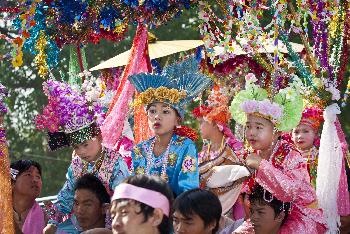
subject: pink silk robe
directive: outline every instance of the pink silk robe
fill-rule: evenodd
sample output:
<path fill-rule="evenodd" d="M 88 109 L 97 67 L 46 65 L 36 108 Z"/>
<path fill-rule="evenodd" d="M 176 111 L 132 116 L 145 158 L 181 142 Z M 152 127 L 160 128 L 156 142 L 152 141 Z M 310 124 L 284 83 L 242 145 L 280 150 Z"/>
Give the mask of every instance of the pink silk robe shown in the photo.
<path fill-rule="evenodd" d="M 309 208 L 309 206 L 316 202 L 316 194 L 310 182 L 310 178 L 308 174 L 307 165 L 299 152 L 289 143 L 282 140 L 276 145 L 277 149 L 270 159 L 269 161 L 265 160 L 262 160 L 256 174 L 255 181 L 279 200 L 292 203 L 292 209 L 285 222 L 280 228 L 279 233 L 284 234 L 293 234 L 308 233 L 312 234 L 325 233 L 326 227 L 321 209 Z M 254 233 L 253 227 L 249 220 L 241 224 L 243 225 L 233 233 Z"/>

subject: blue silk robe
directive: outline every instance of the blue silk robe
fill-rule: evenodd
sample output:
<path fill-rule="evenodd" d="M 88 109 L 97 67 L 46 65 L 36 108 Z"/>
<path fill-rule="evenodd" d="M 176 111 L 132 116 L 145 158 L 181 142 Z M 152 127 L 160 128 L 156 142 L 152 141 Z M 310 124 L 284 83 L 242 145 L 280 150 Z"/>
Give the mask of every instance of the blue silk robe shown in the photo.
<path fill-rule="evenodd" d="M 168 183 L 175 194 L 178 195 L 187 190 L 199 187 L 199 179 L 198 160 L 196 147 L 193 141 L 188 138 L 173 134 L 168 154 L 168 161 L 166 169 L 166 173 L 168 177 Z M 147 157 L 151 156 L 152 160 L 152 164 L 149 169 L 149 174 L 161 176 L 162 171 L 163 159 L 166 155 L 164 151 L 160 156 L 156 157 L 153 152 L 149 154 L 154 137 L 135 145 L 132 152 L 133 168 L 134 174 L 147 174 Z"/>

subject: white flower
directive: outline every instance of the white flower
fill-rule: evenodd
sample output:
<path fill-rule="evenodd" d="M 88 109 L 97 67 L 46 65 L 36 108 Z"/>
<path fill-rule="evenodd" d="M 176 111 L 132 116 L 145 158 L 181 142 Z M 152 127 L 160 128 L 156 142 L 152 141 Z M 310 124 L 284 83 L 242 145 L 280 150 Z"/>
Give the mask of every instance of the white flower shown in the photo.
<path fill-rule="evenodd" d="M 332 85 L 330 86 L 327 88 L 326 87 L 326 91 L 329 91 L 332 95 L 332 100 L 334 100 L 338 101 L 340 98 L 340 92 L 337 88 Z"/>

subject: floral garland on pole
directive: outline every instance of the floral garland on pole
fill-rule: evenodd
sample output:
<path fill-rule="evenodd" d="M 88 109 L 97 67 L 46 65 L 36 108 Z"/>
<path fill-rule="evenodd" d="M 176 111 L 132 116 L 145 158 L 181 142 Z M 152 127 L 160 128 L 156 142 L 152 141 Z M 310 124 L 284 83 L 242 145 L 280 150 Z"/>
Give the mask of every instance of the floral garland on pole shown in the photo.
<path fill-rule="evenodd" d="M 12 189 L 10 175 L 10 163 L 8 151 L 8 147 L 6 137 L 6 133 L 5 129 L 3 125 L 3 116 L 7 113 L 7 109 L 4 103 L 5 96 L 7 98 L 8 93 L 5 87 L 0 83 L 0 182 L 2 189 L 0 196 L 0 207 L 1 211 L 0 218 L 0 233 L 14 233 L 13 213 L 12 202 Z"/>

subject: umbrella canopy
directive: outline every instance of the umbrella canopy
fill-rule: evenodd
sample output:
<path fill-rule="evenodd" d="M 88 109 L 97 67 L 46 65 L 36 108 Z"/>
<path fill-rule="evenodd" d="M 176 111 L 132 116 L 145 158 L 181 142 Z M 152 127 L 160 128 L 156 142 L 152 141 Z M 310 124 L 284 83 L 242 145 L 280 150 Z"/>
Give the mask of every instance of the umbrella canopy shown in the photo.
<path fill-rule="evenodd" d="M 173 54 L 180 52 L 185 51 L 204 45 L 203 40 L 175 40 L 173 41 L 157 41 L 154 43 L 149 43 L 149 56 L 151 60 L 154 59 L 167 56 Z M 128 59 L 130 55 L 130 50 L 128 50 L 110 59 L 109 59 L 90 69 L 92 71 L 110 68 L 124 66 L 127 64 Z M 274 53 L 275 47 L 273 41 L 266 40 L 263 45 L 258 51 L 260 53 Z M 236 55 L 240 55 L 247 54 L 236 42 L 232 44 L 233 49 L 232 53 Z M 304 49 L 303 45 L 295 43 L 291 43 L 293 50 L 298 53 Z M 281 42 L 279 42 L 278 50 L 283 53 L 288 53 L 286 46 Z M 216 56 L 217 55 L 224 53 L 224 48 L 217 46 L 214 48 Z"/>
<path fill-rule="evenodd" d="M 175 40 L 173 41 L 157 41 L 154 43 L 149 43 L 149 56 L 151 60 L 154 59 L 167 56 L 176 53 L 189 50 L 203 45 L 204 44 L 202 40 Z M 90 71 L 100 70 L 103 69 L 117 67 L 126 65 L 130 54 L 130 50 L 128 50 L 104 62 L 103 62 L 96 66 L 90 69 Z"/>

